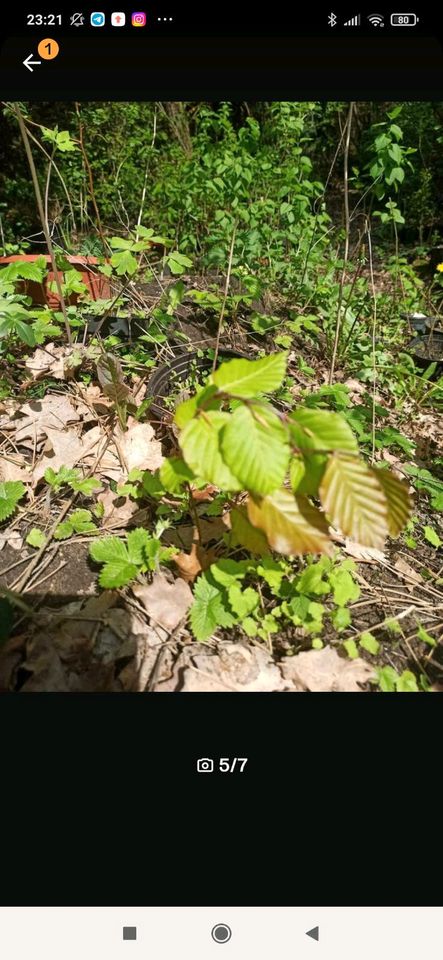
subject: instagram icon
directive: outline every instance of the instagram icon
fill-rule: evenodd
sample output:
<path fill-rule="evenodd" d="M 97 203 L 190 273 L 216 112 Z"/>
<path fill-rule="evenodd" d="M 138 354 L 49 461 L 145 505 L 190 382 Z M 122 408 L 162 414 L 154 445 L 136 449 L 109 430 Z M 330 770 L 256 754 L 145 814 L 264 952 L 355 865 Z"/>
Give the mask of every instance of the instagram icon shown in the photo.
<path fill-rule="evenodd" d="M 142 27 L 146 25 L 146 13 L 142 12 L 133 12 L 131 18 L 132 22 L 132 26 L 137 27 Z"/>

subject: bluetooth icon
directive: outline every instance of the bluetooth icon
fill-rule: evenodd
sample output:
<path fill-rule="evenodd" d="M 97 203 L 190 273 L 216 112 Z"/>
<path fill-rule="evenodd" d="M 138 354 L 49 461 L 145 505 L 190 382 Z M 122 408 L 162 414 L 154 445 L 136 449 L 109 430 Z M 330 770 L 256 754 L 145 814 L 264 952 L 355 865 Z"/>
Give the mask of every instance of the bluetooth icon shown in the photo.
<path fill-rule="evenodd" d="M 330 27 L 335 27 L 337 23 L 337 17 L 334 12 L 331 12 L 328 17 L 328 23 Z"/>

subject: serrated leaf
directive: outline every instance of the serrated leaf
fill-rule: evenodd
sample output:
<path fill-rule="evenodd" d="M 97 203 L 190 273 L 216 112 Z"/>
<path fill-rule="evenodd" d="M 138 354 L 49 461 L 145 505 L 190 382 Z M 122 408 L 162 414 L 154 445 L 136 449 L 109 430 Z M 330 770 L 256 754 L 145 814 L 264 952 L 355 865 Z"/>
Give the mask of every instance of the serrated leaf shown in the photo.
<path fill-rule="evenodd" d="M 290 463 L 289 476 L 291 487 L 294 493 L 296 492 L 305 474 L 306 469 L 304 461 L 301 457 L 294 456 Z"/>
<path fill-rule="evenodd" d="M 328 538 L 328 527 L 324 516 L 305 497 L 295 496 L 288 491 L 283 489 L 259 500 L 248 498 L 247 508 L 249 520 L 255 526 L 263 530 L 271 547 L 279 553 L 290 555 L 301 555 L 309 553 L 320 553 L 331 554 L 332 546 Z"/>
<path fill-rule="evenodd" d="M 354 639 L 349 639 L 343 642 L 343 646 L 347 653 L 350 659 L 358 659 L 359 655 L 357 646 Z"/>
<path fill-rule="evenodd" d="M 99 563 L 104 563 L 114 561 L 129 561 L 128 552 L 125 543 L 117 537 L 111 536 L 103 539 L 94 541 L 90 546 L 89 552 L 92 559 Z"/>
<path fill-rule="evenodd" d="M 203 574 L 196 582 L 194 590 L 194 601 L 190 610 L 190 620 L 193 633 L 198 641 L 203 642 L 209 638 L 218 626 L 230 626 L 234 623 L 234 619 L 224 605 L 221 591 L 211 584 L 210 584 Z"/>
<path fill-rule="evenodd" d="M 231 472 L 223 459 L 220 447 L 220 434 L 230 419 L 230 414 L 219 411 L 208 411 L 187 423 L 180 436 L 179 442 L 185 461 L 195 474 L 224 490 L 238 491 L 242 489 L 241 483 Z"/>
<path fill-rule="evenodd" d="M 258 606 L 260 599 L 258 592 L 252 588 L 249 587 L 242 591 L 238 584 L 234 584 L 229 587 L 228 592 L 229 602 L 233 613 L 242 620 L 254 611 Z"/>
<path fill-rule="evenodd" d="M 101 387 L 105 395 L 117 403 L 124 403 L 127 399 L 130 393 L 129 389 L 124 382 L 122 367 L 119 359 L 108 353 L 100 357 L 97 363 L 97 376 Z"/>
<path fill-rule="evenodd" d="M 26 492 L 26 486 L 20 481 L 8 481 L 4 482 L 0 482 L 0 522 L 7 518 L 15 511 L 18 501 L 23 497 Z"/>
<path fill-rule="evenodd" d="M 295 444 L 302 450 L 319 450 L 325 453 L 337 451 L 358 454 L 358 443 L 349 425 L 338 413 L 322 410 L 303 408 L 293 412 L 290 417 L 290 428 Z"/>
<path fill-rule="evenodd" d="M 320 499 L 325 510 L 334 525 L 340 528 L 341 532 L 363 546 L 382 548 L 389 531 L 387 502 L 386 497 L 375 473 L 360 459 L 355 457 L 349 458 L 331 456 L 329 460 L 319 488 Z"/>
<path fill-rule="evenodd" d="M 96 530 L 96 526 L 92 521 L 92 513 L 88 510 L 82 509 L 78 509 L 71 514 L 68 521 L 76 533 L 90 532 L 92 530 Z"/>
<path fill-rule="evenodd" d="M 351 616 L 350 612 L 347 608 L 343 607 L 339 607 L 331 613 L 331 620 L 335 629 L 339 632 L 345 629 L 350 625 L 351 621 Z"/>
<path fill-rule="evenodd" d="M 99 575 L 99 583 L 101 587 L 110 589 L 117 588 L 124 586 L 137 576 L 139 569 L 135 564 L 131 563 L 127 560 L 115 560 L 105 563 Z"/>
<path fill-rule="evenodd" d="M 401 693 L 414 692 L 414 693 L 418 692 L 418 687 L 416 679 L 412 671 L 405 670 L 400 676 L 397 680 L 396 684 L 396 688 L 397 692 Z"/>
<path fill-rule="evenodd" d="M 257 405 L 241 405 L 234 411 L 221 435 L 221 448 L 224 461 L 247 490 L 262 495 L 266 495 L 282 485 L 288 468 L 290 454 L 288 430 L 271 408 Z"/>
<path fill-rule="evenodd" d="M 115 268 L 118 275 L 120 276 L 126 273 L 132 276 L 137 271 L 138 267 L 137 261 L 133 255 L 129 250 L 122 250 L 112 255 L 111 260 L 111 265 Z"/>
<path fill-rule="evenodd" d="M 33 528 L 29 533 L 26 538 L 26 542 L 31 546 L 36 548 L 40 548 L 44 546 L 46 539 L 42 531 L 37 528 Z"/>
<path fill-rule="evenodd" d="M 380 645 L 371 632 L 365 632 L 360 635 L 359 641 L 359 645 L 368 652 L 372 655 L 376 655 L 379 651 Z"/>
<path fill-rule="evenodd" d="M 408 491 L 408 486 L 407 482 L 398 478 L 386 469 L 371 468 L 381 486 L 385 495 L 387 503 L 389 532 L 390 536 L 397 537 L 405 526 L 412 514 L 413 506 L 411 498 Z"/>
<path fill-rule="evenodd" d="M 429 526 L 424 526 L 423 531 L 425 538 L 430 544 L 436 548 L 438 548 L 443 545 L 443 542 L 435 530 Z"/>
<path fill-rule="evenodd" d="M 68 482 L 74 492 L 79 492 L 88 497 L 92 495 L 94 491 L 100 489 L 102 485 L 100 481 L 91 477 L 92 478 L 74 479 Z"/>
<path fill-rule="evenodd" d="M 168 459 L 165 459 L 159 471 L 159 478 L 164 488 L 168 493 L 175 494 L 181 492 L 184 485 L 194 479 L 194 475 L 192 471 L 181 458 L 172 457 Z"/>
<path fill-rule="evenodd" d="M 54 532 L 53 536 L 55 540 L 60 540 L 67 539 L 73 535 L 74 531 L 72 524 L 68 521 L 64 521 L 58 525 Z"/>
<path fill-rule="evenodd" d="M 244 547 L 253 554 L 260 556 L 269 552 L 269 546 L 266 538 L 263 532 L 252 525 L 249 521 L 244 507 L 238 507 L 231 510 L 230 516 L 231 528 L 234 544 L 238 544 Z"/>
<path fill-rule="evenodd" d="M 354 580 L 350 572 L 340 568 L 331 572 L 329 577 L 330 583 L 333 589 L 333 598 L 335 603 L 340 607 L 344 607 L 347 603 L 356 601 L 360 595 L 360 587 Z"/>
<path fill-rule="evenodd" d="M 190 420 L 194 417 L 198 410 L 204 405 L 205 410 L 214 410 L 220 408 L 220 400 L 212 399 L 217 392 L 217 387 L 213 384 L 209 384 L 192 397 L 184 401 L 178 405 L 175 411 L 174 418 L 175 422 L 182 430 Z"/>
<path fill-rule="evenodd" d="M 210 566 L 210 573 L 212 578 L 223 587 L 229 587 L 237 581 L 244 578 L 249 564 L 248 561 L 238 561 L 228 558 L 223 558 Z"/>
<path fill-rule="evenodd" d="M 149 546 L 153 543 L 153 539 L 145 528 L 136 528 L 128 533 L 127 538 L 127 549 L 128 557 L 131 563 L 141 566 L 145 563 L 145 550 L 149 550 Z"/>
<path fill-rule="evenodd" d="M 286 373 L 287 351 L 265 357 L 258 360 L 235 359 L 221 365 L 218 370 L 211 374 L 210 382 L 215 384 L 222 392 L 250 399 L 260 393 L 270 393 L 280 387 Z"/>

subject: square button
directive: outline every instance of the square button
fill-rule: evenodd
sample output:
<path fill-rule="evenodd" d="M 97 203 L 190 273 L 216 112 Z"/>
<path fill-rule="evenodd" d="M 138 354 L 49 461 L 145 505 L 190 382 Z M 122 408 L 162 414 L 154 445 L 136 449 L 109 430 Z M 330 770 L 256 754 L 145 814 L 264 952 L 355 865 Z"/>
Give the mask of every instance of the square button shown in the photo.
<path fill-rule="evenodd" d="M 137 927 L 125 926 L 123 929 L 123 940 L 137 940 Z"/>

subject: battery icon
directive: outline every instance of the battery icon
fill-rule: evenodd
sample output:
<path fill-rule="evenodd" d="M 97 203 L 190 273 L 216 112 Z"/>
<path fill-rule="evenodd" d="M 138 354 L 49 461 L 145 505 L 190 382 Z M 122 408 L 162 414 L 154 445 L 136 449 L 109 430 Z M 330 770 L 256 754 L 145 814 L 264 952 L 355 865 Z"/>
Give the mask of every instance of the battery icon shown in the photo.
<path fill-rule="evenodd" d="M 418 16 L 414 13 L 393 13 L 390 18 L 390 22 L 391 26 L 402 27 L 415 26 L 419 20 Z"/>

